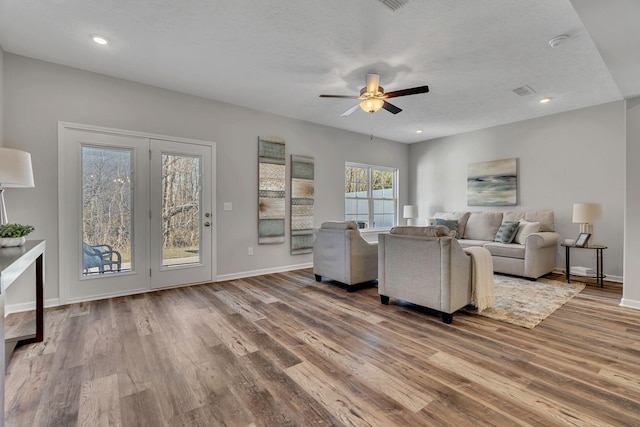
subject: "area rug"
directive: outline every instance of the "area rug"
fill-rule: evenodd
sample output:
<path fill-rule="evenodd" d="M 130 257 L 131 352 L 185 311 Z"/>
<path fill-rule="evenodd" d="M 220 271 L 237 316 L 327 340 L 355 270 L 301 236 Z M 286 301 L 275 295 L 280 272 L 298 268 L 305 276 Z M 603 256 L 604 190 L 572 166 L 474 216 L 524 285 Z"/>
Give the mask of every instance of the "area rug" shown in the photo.
<path fill-rule="evenodd" d="M 540 279 L 533 281 L 514 277 L 499 275 L 494 275 L 495 289 L 495 300 L 494 307 L 484 310 L 480 313 L 472 306 L 465 307 L 465 311 L 511 324 L 531 329 L 536 326 L 555 311 L 584 289 L 585 284 L 576 282 L 570 283 L 546 279 Z"/>

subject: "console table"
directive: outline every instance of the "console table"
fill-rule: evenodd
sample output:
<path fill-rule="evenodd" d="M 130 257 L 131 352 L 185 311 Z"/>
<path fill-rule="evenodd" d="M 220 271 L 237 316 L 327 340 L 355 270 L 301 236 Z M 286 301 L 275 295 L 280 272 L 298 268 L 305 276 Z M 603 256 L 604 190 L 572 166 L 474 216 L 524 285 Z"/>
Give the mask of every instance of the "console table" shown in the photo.
<path fill-rule="evenodd" d="M 33 343 L 43 341 L 44 337 L 44 258 L 46 244 L 45 240 L 32 240 L 27 242 L 22 246 L 16 247 L 0 248 L 0 339 L 3 348 L 0 352 L 0 364 L 4 373 L 6 355 L 10 355 L 16 345 Z M 6 344 L 4 337 L 4 308 L 6 291 L 20 275 L 24 273 L 35 261 L 36 313 L 36 328 L 35 333 L 19 337 Z M 4 425 L 4 375 L 0 375 L 0 426 Z"/>
<path fill-rule="evenodd" d="M 602 289 L 605 276 L 603 270 L 603 253 L 604 249 L 607 249 L 607 246 L 599 245 L 584 246 L 584 247 L 573 245 L 568 245 L 564 243 L 561 243 L 561 246 L 565 247 L 566 255 L 565 254 L 566 264 L 565 269 L 566 279 L 567 283 L 570 283 L 570 249 L 579 249 L 596 250 L 596 276 L 588 276 L 591 277 L 595 277 L 597 283 Z"/>

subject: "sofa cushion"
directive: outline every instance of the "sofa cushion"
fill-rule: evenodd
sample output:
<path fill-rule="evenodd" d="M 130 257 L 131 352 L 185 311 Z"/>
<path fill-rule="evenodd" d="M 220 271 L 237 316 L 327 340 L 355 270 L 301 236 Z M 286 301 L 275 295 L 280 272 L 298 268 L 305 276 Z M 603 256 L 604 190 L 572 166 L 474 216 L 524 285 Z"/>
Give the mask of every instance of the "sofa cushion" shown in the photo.
<path fill-rule="evenodd" d="M 471 212 L 468 218 L 463 236 L 466 239 L 493 241 L 501 225 L 503 216 L 502 212 Z"/>
<path fill-rule="evenodd" d="M 484 240 L 459 239 L 461 240 L 458 240 L 459 244 L 464 248 L 471 247 L 480 247 L 484 246 L 488 242 Z"/>
<path fill-rule="evenodd" d="M 453 237 L 459 238 L 460 237 L 459 228 L 459 221 L 457 220 L 449 220 L 440 218 L 436 218 L 435 221 L 436 226 L 445 227 L 451 232 L 453 233 Z"/>
<path fill-rule="evenodd" d="M 460 237 L 464 236 L 466 224 L 469 217 L 470 212 L 438 212 L 434 215 L 434 219 L 438 219 L 457 220 L 458 222 L 458 233 Z"/>
<path fill-rule="evenodd" d="M 438 237 L 449 236 L 449 229 L 445 226 L 429 226 L 425 227 L 397 226 L 399 227 L 394 227 L 390 230 L 390 234 L 403 235 L 425 236 L 428 237 Z"/>
<path fill-rule="evenodd" d="M 515 242 L 520 244 L 524 244 L 527 237 L 531 234 L 536 233 L 540 231 L 540 222 L 535 222 L 521 221 L 518 227 L 518 230 L 515 238 Z"/>
<path fill-rule="evenodd" d="M 349 229 L 358 230 L 358 227 L 356 222 L 352 221 L 338 222 L 334 221 L 327 221 L 322 224 L 320 228 L 327 229 L 345 230 Z"/>
<path fill-rule="evenodd" d="M 554 215 L 553 211 L 549 210 L 542 210 L 544 211 L 525 212 L 521 212 L 509 211 L 504 213 L 503 221 L 505 222 L 509 221 L 512 222 L 519 221 L 540 222 L 540 231 L 555 231 L 554 220 Z"/>
<path fill-rule="evenodd" d="M 490 242 L 483 245 L 490 252 L 492 256 L 496 256 L 509 258 L 524 259 L 525 253 L 525 246 L 520 244 L 510 244 L 495 242 Z"/>
<path fill-rule="evenodd" d="M 526 212 L 524 219 L 530 222 L 540 222 L 540 232 L 551 232 L 555 231 L 554 224 L 554 214 L 552 210 L 546 210 L 548 211 Z"/>
<path fill-rule="evenodd" d="M 514 240 L 517 233 L 519 222 L 512 222 L 508 221 L 502 223 L 495 237 L 494 241 L 502 243 L 510 243 Z"/>

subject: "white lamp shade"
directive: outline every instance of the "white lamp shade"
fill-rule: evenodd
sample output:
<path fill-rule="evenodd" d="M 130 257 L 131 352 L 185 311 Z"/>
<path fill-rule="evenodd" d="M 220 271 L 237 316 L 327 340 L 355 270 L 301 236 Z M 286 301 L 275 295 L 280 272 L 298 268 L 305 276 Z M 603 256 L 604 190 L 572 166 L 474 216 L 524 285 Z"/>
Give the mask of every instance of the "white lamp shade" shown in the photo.
<path fill-rule="evenodd" d="M 602 213 L 601 205 L 597 203 L 577 203 L 573 205 L 573 210 L 572 223 L 593 224 L 596 220 L 600 218 Z"/>
<path fill-rule="evenodd" d="M 30 153 L 24 151 L 6 148 L 0 148 L 0 187 L 9 188 L 26 188 L 35 187 L 34 182 L 31 159 Z"/>
<path fill-rule="evenodd" d="M 405 205 L 403 211 L 403 218 L 406 219 L 413 219 L 418 218 L 418 210 L 417 206 L 413 205 Z"/>

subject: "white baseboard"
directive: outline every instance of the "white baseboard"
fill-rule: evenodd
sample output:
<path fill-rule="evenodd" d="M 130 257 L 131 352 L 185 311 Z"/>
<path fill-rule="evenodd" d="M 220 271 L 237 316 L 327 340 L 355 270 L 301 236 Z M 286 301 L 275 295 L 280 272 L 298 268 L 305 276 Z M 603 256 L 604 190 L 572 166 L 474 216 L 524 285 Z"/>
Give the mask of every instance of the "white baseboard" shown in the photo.
<path fill-rule="evenodd" d="M 309 268 L 314 267 L 312 262 L 307 263 L 270 268 L 266 269 L 257 270 L 235 273 L 220 275 L 217 276 L 215 281 L 219 282 L 257 276 L 277 273 Z"/>
<path fill-rule="evenodd" d="M 14 304 L 9 304 L 5 306 L 5 316 L 9 314 L 36 310 L 36 305 L 35 300 L 31 302 L 22 303 Z M 60 304 L 59 298 L 49 299 L 44 301 L 44 307 L 46 308 L 59 306 Z"/>
<path fill-rule="evenodd" d="M 301 264 L 277 267 L 265 269 L 220 275 L 215 278 L 214 282 L 233 280 L 250 277 L 309 268 L 313 266 L 312 262 Z M 5 305 L 5 316 L 9 314 L 35 310 L 36 306 L 35 301 L 30 302 Z M 140 290 L 138 291 L 121 293 L 96 296 L 86 299 L 82 299 L 66 302 L 69 304 L 123 296 L 148 292 L 153 292 L 153 290 Z M 59 298 L 45 300 L 44 304 L 45 308 L 61 306 Z"/>
<path fill-rule="evenodd" d="M 623 298 L 620 303 L 619 306 L 627 308 L 640 309 L 640 300 L 632 300 Z"/>

